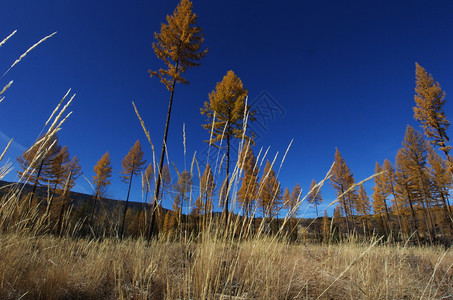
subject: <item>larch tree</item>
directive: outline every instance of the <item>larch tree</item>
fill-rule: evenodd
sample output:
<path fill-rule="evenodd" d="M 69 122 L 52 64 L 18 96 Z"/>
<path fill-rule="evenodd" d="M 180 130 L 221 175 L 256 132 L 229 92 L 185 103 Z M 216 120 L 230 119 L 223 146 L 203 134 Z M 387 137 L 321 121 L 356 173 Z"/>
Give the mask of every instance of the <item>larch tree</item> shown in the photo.
<path fill-rule="evenodd" d="M 437 201 L 439 206 L 442 206 L 445 214 L 445 220 L 449 225 L 452 230 L 453 228 L 453 222 L 451 208 L 449 204 L 449 190 L 451 189 L 453 181 L 452 174 L 447 171 L 447 166 L 445 162 L 436 152 L 431 146 L 428 151 L 427 161 L 429 165 L 427 171 L 430 177 L 430 181 L 432 182 L 432 191 L 431 193 Z"/>
<path fill-rule="evenodd" d="M 421 123 L 423 129 L 426 137 L 444 153 L 448 161 L 452 163 L 451 157 L 449 155 L 451 147 L 446 144 L 449 140 L 446 132 L 449 126 L 449 122 L 446 117 L 444 110 L 444 106 L 446 102 L 445 98 L 445 94 L 442 90 L 439 83 L 435 82 L 431 74 L 428 75 L 427 71 L 416 62 L 416 81 L 415 94 L 414 98 L 416 105 L 413 109 L 414 111 L 414 118 Z"/>
<path fill-rule="evenodd" d="M 263 217 L 268 217 L 272 219 L 273 214 L 277 212 L 279 205 L 281 201 L 281 190 L 280 183 L 268 159 L 267 161 L 260 182 L 258 192 L 258 200 L 263 212 Z"/>
<path fill-rule="evenodd" d="M 347 231 L 349 235 L 351 232 L 350 219 L 354 212 L 354 206 L 356 195 L 355 189 L 353 188 L 351 189 L 355 182 L 353 175 L 337 148 L 336 147 L 335 160 L 334 165 L 332 169 L 332 176 L 330 180 L 331 185 L 335 189 L 341 205 L 344 214 Z"/>
<path fill-rule="evenodd" d="M 385 186 L 385 182 L 383 177 L 382 168 L 377 161 L 375 167 L 375 174 L 378 174 L 373 178 L 375 185 L 373 188 L 373 192 L 372 196 L 373 202 L 373 210 L 376 215 L 380 218 L 384 231 L 389 235 L 390 227 L 390 215 L 387 203 L 387 198 L 389 193 Z"/>
<path fill-rule="evenodd" d="M 254 207 L 257 194 L 258 190 L 258 178 L 259 168 L 256 163 L 256 159 L 251 148 L 250 142 L 246 142 L 244 147 L 243 147 L 239 157 L 239 166 L 242 171 L 241 185 L 237 194 L 237 200 L 240 206 L 243 210 L 246 218 L 250 217 Z"/>
<path fill-rule="evenodd" d="M 208 214 L 212 213 L 213 207 L 213 202 L 212 200 L 215 194 L 215 189 L 216 185 L 213 176 L 211 167 L 209 163 L 207 163 L 206 167 L 200 180 L 200 194 L 196 202 L 196 206 L 200 214 Z"/>
<path fill-rule="evenodd" d="M 362 221 L 363 226 L 364 230 L 364 233 L 367 234 L 368 228 L 368 216 L 370 215 L 371 211 L 371 206 L 369 197 L 363 185 L 360 185 L 359 188 L 356 207 L 357 212 L 359 215 L 359 217 Z"/>
<path fill-rule="evenodd" d="M 154 164 L 150 163 L 144 172 L 142 178 L 142 190 L 145 194 L 145 203 L 149 202 L 148 201 L 148 195 L 151 190 L 151 184 L 153 181 L 154 170 L 153 165 Z"/>
<path fill-rule="evenodd" d="M 100 200 L 101 197 L 105 195 L 108 187 L 111 183 L 110 179 L 112 174 L 112 168 L 111 164 L 110 155 L 108 150 L 101 158 L 94 167 L 95 176 L 93 176 L 93 183 L 95 187 L 95 194 L 93 198 L 94 202 L 91 217 L 91 222 L 93 225 L 96 207 L 96 203 Z"/>
<path fill-rule="evenodd" d="M 226 185 L 227 193 L 225 196 L 224 214 L 226 221 L 229 210 L 229 176 L 230 152 L 232 140 L 237 139 L 245 138 L 253 143 L 254 133 L 247 130 L 247 122 L 254 120 L 253 114 L 250 110 L 250 106 L 246 104 L 247 91 L 243 86 L 241 79 L 235 75 L 234 71 L 228 71 L 226 75 L 223 77 L 222 81 L 216 84 L 216 88 L 209 95 L 209 102 L 204 102 L 204 108 L 201 109 L 201 114 L 206 116 L 207 120 L 202 126 L 212 134 L 212 138 L 207 142 L 211 145 L 219 147 L 216 143 L 226 140 Z"/>
<path fill-rule="evenodd" d="M 313 179 L 310 186 L 309 191 L 309 193 L 307 197 L 308 202 L 310 202 L 315 208 L 317 219 L 318 217 L 318 205 L 322 203 L 323 199 L 320 191 L 320 187 L 318 185 L 317 187 L 317 182 Z"/>
<path fill-rule="evenodd" d="M 178 179 L 177 183 L 173 187 L 176 194 L 174 198 L 173 209 L 179 212 L 180 217 L 181 219 L 182 209 L 184 207 L 184 203 L 188 203 L 189 202 L 189 198 L 191 191 L 193 182 L 192 179 L 192 175 L 186 170 L 184 170 L 184 171 L 178 174 Z"/>
<path fill-rule="evenodd" d="M 288 208 L 291 212 L 291 217 L 293 217 L 297 216 L 298 213 L 300 208 L 300 199 L 302 190 L 300 185 L 301 184 L 297 183 L 296 184 L 293 188 L 291 195 L 290 202 Z"/>
<path fill-rule="evenodd" d="M 411 226 L 412 229 L 416 234 L 417 239 L 420 244 L 419 225 L 416 212 L 416 202 L 415 202 L 419 195 L 417 188 L 414 184 L 409 171 L 409 158 L 403 154 L 402 149 L 398 150 L 395 161 L 396 173 L 397 179 L 395 187 L 395 192 L 401 200 L 402 204 L 409 207 L 412 221 Z"/>
<path fill-rule="evenodd" d="M 78 159 L 75 155 L 70 162 L 65 165 L 65 183 L 63 193 L 61 197 L 60 206 L 58 216 L 57 231 L 61 236 L 63 232 L 63 218 L 68 206 L 69 202 L 69 193 L 75 185 L 77 179 L 81 176 L 83 172 Z"/>
<path fill-rule="evenodd" d="M 190 84 L 182 75 L 189 69 L 200 65 L 201 60 L 207 53 L 207 49 L 202 51 L 201 47 L 204 39 L 204 35 L 201 28 L 197 24 L 197 15 L 192 11 L 193 5 L 191 1 L 187 0 L 181 0 L 174 12 L 166 18 L 167 24 L 162 23 L 160 32 L 154 34 L 156 40 L 153 44 L 153 48 L 157 58 L 163 62 L 165 66 L 157 71 L 149 70 L 150 76 L 157 76 L 160 80 L 170 92 L 170 97 L 159 164 L 155 190 L 155 199 L 151 216 L 150 231 L 150 235 L 155 233 L 154 226 L 154 214 L 157 209 L 159 196 L 166 145 L 175 87 L 176 83 Z"/>
<path fill-rule="evenodd" d="M 402 214 L 403 204 L 401 200 L 398 196 L 396 192 L 395 188 L 397 184 L 397 176 L 394 168 L 389 160 L 385 159 L 381 169 L 384 172 L 380 176 L 381 183 L 385 194 L 392 195 L 392 208 L 394 208 L 396 212 L 401 235 L 403 238 L 403 225 Z"/>
<path fill-rule="evenodd" d="M 45 136 L 38 139 L 38 141 L 34 144 L 20 156 L 16 159 L 21 166 L 21 170 L 17 172 L 20 179 L 33 184 L 32 191 L 29 200 L 29 207 L 32 204 L 37 185 L 43 185 L 49 182 L 52 178 L 51 169 L 52 162 L 57 154 L 60 152 L 61 146 L 59 145 L 57 136 L 47 137 Z"/>
<path fill-rule="evenodd" d="M 404 139 L 402 143 L 401 154 L 406 158 L 404 161 L 406 170 L 410 184 L 413 186 L 414 195 L 417 202 L 422 206 L 425 216 L 425 221 L 431 243 L 433 242 L 433 237 L 435 234 L 435 228 L 430 209 L 432 205 L 431 197 L 430 193 L 431 189 L 431 183 L 428 176 L 426 163 L 427 159 L 428 144 L 421 133 L 415 130 L 415 129 L 408 125 Z"/>
<path fill-rule="evenodd" d="M 146 160 L 142 159 L 144 154 L 141 148 L 139 140 L 137 140 L 126 156 L 123 158 L 122 165 L 121 178 L 123 182 L 128 183 L 128 191 L 122 220 L 122 224 L 120 230 L 120 237 L 122 237 L 124 232 L 124 227 L 128 205 L 133 176 L 138 175 L 143 171 Z"/>

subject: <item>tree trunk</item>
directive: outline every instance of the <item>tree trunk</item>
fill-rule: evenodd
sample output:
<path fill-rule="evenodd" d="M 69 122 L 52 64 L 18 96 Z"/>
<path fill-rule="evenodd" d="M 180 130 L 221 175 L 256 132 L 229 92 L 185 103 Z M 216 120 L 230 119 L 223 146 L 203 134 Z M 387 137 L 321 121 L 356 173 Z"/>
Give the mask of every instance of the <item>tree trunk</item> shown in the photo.
<path fill-rule="evenodd" d="M 133 168 L 130 174 L 130 178 L 128 190 L 126 202 L 124 211 L 123 216 L 122 223 L 120 231 L 120 234 L 119 236 L 122 240 L 124 232 L 125 221 L 128 205 L 128 201 L 130 193 L 131 186 L 133 175 L 133 170 L 134 172 Z"/>
<path fill-rule="evenodd" d="M 157 210 L 159 195 L 160 188 L 162 177 L 162 170 L 164 161 L 168 131 L 171 113 L 175 87 L 176 81 L 175 77 L 173 80 L 171 91 L 168 108 L 165 128 L 164 133 L 163 144 L 162 146 L 157 178 L 156 183 L 155 193 L 155 197 L 153 205 L 150 216 L 150 228 L 148 238 L 149 241 L 153 235 L 157 234 L 157 227 L 155 223 L 157 222 L 155 215 Z M 176 64 L 176 72 L 178 71 L 179 59 Z"/>

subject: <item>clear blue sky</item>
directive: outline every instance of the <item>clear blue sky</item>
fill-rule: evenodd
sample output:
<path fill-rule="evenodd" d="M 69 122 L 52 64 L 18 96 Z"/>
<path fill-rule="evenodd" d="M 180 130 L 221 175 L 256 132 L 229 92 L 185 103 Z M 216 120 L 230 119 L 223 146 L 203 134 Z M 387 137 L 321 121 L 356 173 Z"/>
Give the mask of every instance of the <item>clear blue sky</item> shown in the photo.
<path fill-rule="evenodd" d="M 189 86 L 177 86 L 168 140 L 170 158 L 180 169 L 184 168 L 182 129 L 185 122 L 187 142 L 187 169 L 195 150 L 202 154 L 210 134 L 199 126 L 204 120 L 199 111 L 218 81 L 231 69 L 241 78 L 249 93 L 249 101 L 253 102 L 265 90 L 272 100 L 267 107 L 260 97 L 256 103 L 262 114 L 261 126 L 255 125 L 260 136 L 255 149 L 270 147 L 269 159 L 279 152 L 278 165 L 290 141 L 295 139 L 280 173 L 282 187 L 292 187 L 299 181 L 306 192 L 312 179 L 321 180 L 330 167 L 337 146 L 358 181 L 371 175 L 376 161 L 381 163 L 386 157 L 393 162 L 408 123 L 418 128 L 412 117 L 415 62 L 420 62 L 450 96 L 453 90 L 453 1 L 221 1 L 194 1 L 194 10 L 199 16 L 198 24 L 205 30 L 205 45 L 210 50 L 200 67 L 188 71 Z M 34 1 L 6 0 L 1 2 L 0 40 L 17 28 L 17 34 L 0 49 L 0 73 L 4 72 L 20 54 L 41 38 L 55 31 L 59 32 L 31 53 L 0 82 L 2 87 L 11 80 L 15 81 L 1 104 L 0 133 L 0 146 L 6 145 L 8 138 L 13 137 L 16 142 L 8 154 L 12 161 L 33 143 L 53 109 L 69 88 L 78 94 L 70 109 L 74 112 L 59 135 L 61 145 L 67 145 L 71 154 L 79 157 L 86 177 L 91 180 L 93 167 L 105 151 L 110 151 L 114 173 L 108 196 L 125 200 L 128 186 L 120 181 L 121 161 L 135 141 L 140 138 L 147 159 L 151 160 L 151 151 L 130 103 L 135 101 L 150 132 L 153 143 L 160 149 L 169 97 L 168 92 L 156 78 L 149 79 L 147 70 L 162 67 L 152 50 L 153 34 L 173 11 L 179 1 L 68 1 L 52 0 Z M 141 195 L 139 181 L 136 177 L 131 199 L 139 202 Z M 328 184 L 323 190 L 325 201 L 330 203 L 335 195 Z M 91 193 L 87 182 L 80 177 L 76 190 Z M 445 108 L 448 118 L 453 119 L 452 103 L 448 102 Z M 15 180 L 15 171 L 4 179 Z M 373 183 L 365 185 L 370 196 Z M 314 215 L 311 209 L 305 216 Z"/>

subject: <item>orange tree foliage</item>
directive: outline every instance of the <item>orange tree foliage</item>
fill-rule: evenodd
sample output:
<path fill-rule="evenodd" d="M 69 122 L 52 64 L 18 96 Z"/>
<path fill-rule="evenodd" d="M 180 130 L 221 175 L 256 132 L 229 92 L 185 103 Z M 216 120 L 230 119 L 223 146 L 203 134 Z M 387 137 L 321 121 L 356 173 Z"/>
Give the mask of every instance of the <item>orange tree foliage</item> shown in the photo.
<path fill-rule="evenodd" d="M 317 186 L 317 182 L 313 179 L 310 186 L 309 191 L 309 193 L 307 199 L 312 205 L 314 205 L 316 211 L 316 215 L 318 218 L 318 205 L 322 203 L 323 199 L 321 193 L 320 188 L 321 187 Z"/>
<path fill-rule="evenodd" d="M 122 225 L 120 231 L 120 236 L 122 236 L 124 231 L 124 227 L 128 205 L 128 203 L 132 181 L 134 175 L 139 175 L 144 168 L 146 162 L 143 158 L 143 152 L 141 149 L 141 145 L 138 139 L 125 157 L 122 162 L 122 166 L 121 177 L 122 181 L 129 184 L 128 190 L 125 207 L 123 215 Z"/>
<path fill-rule="evenodd" d="M 201 50 L 201 45 L 204 39 L 201 28 L 196 24 L 197 20 L 197 16 L 192 10 L 192 2 L 185 0 L 181 1 L 171 16 L 167 16 L 167 24 L 161 23 L 161 32 L 154 34 L 156 40 L 153 44 L 153 48 L 156 55 L 166 66 L 156 71 L 149 70 L 150 76 L 157 76 L 170 92 L 170 97 L 159 164 L 155 191 L 155 199 L 159 200 L 165 150 L 170 119 L 175 85 L 177 82 L 185 84 L 189 83 L 182 75 L 188 69 L 199 65 L 202 58 L 207 54 L 207 50 Z M 150 235 L 155 233 L 155 225 L 154 214 L 157 209 L 158 202 L 155 201 L 151 216 L 150 231 Z"/>
<path fill-rule="evenodd" d="M 258 190 L 258 178 L 259 168 L 256 163 L 256 158 L 255 158 L 249 142 L 247 142 L 243 148 L 240 154 L 239 161 L 239 166 L 242 171 L 241 185 L 238 192 L 237 196 L 237 200 L 240 206 L 243 210 L 246 217 L 250 217 L 254 207 L 257 194 Z"/>
<path fill-rule="evenodd" d="M 258 195 L 258 201 L 263 213 L 263 217 L 268 217 L 272 218 L 273 214 L 277 212 L 280 204 L 281 204 L 281 189 L 280 184 L 272 167 L 268 159 L 267 160 L 262 176 L 259 186 Z"/>
<path fill-rule="evenodd" d="M 342 209 L 345 216 L 345 221 L 348 233 L 352 232 L 349 223 L 349 218 L 353 215 L 354 211 L 355 200 L 356 196 L 355 189 L 348 190 L 354 185 L 355 181 L 352 173 L 345 161 L 342 157 L 337 148 L 336 150 L 335 157 L 335 161 L 334 165 L 332 169 L 332 176 L 330 180 L 331 185 L 336 191 L 338 197 L 341 204 Z"/>
<path fill-rule="evenodd" d="M 428 76 L 427 71 L 416 62 L 416 81 L 415 94 L 414 98 L 416 105 L 413 109 L 414 111 L 414 118 L 422 124 L 426 137 L 430 139 L 433 144 L 439 146 L 440 150 L 444 152 L 447 158 L 451 161 L 448 154 L 452 147 L 445 145 L 449 140 L 446 131 L 449 127 L 449 123 L 444 112 L 443 107 L 445 104 L 445 92 L 443 92 L 438 82 L 435 82 L 430 73 Z"/>
<path fill-rule="evenodd" d="M 241 79 L 235 75 L 234 71 L 228 71 L 221 82 L 217 83 L 215 90 L 209 94 L 209 102 L 204 102 L 204 108 L 201 109 L 201 114 L 207 117 L 206 123 L 201 125 L 212 134 L 211 140 L 207 141 L 211 146 L 226 139 L 226 190 L 229 191 L 229 176 L 230 148 L 232 139 L 238 139 L 245 138 L 253 142 L 254 132 L 247 132 L 247 127 L 243 120 L 253 120 L 253 112 L 250 112 L 250 106 L 245 104 L 247 95 L 247 91 L 243 86 Z M 228 205 L 229 197 L 228 192 L 225 196 L 224 214 L 226 215 L 229 209 Z"/>

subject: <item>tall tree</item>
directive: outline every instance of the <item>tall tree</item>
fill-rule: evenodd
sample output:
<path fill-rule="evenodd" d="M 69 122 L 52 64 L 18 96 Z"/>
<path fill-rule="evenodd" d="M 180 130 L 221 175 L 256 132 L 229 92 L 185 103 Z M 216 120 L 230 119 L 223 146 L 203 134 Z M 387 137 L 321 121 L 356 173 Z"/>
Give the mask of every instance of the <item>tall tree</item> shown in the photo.
<path fill-rule="evenodd" d="M 375 174 L 378 174 L 373 178 L 375 185 L 373 188 L 373 192 L 372 196 L 373 200 L 373 208 L 374 212 L 380 219 L 385 232 L 388 234 L 390 230 L 390 224 L 389 226 L 390 219 L 390 215 L 387 203 L 387 198 L 389 194 L 388 188 L 386 190 L 384 178 L 382 172 L 382 168 L 377 161 L 375 167 Z"/>
<path fill-rule="evenodd" d="M 229 189 L 229 178 L 230 148 L 232 139 L 238 139 L 245 138 L 253 143 L 254 132 L 247 132 L 246 124 L 244 124 L 245 116 L 249 115 L 248 120 L 253 120 L 253 112 L 250 111 L 250 106 L 245 104 L 247 95 L 247 91 L 243 86 L 241 79 L 235 75 L 234 71 L 228 71 L 221 82 L 217 83 L 215 90 L 209 94 L 209 102 L 204 102 L 204 108 L 201 109 L 201 114 L 207 116 L 207 121 L 202 126 L 210 132 L 212 131 L 212 138 L 208 141 L 210 145 L 221 147 L 215 144 L 220 141 L 226 140 L 226 186 L 228 192 Z M 227 217 L 229 209 L 229 196 L 227 192 L 225 199 L 224 212 L 224 216 Z"/>
<path fill-rule="evenodd" d="M 451 209 L 448 198 L 449 196 L 449 190 L 452 188 L 453 178 L 451 173 L 447 171 L 447 167 L 445 162 L 436 152 L 434 148 L 430 147 L 428 153 L 427 160 L 429 167 L 427 170 L 430 177 L 430 181 L 432 182 L 432 189 L 433 189 L 431 193 L 437 201 L 443 208 L 445 215 L 445 219 L 450 226 L 451 229 L 453 229 L 453 221 L 451 213 Z"/>
<path fill-rule="evenodd" d="M 61 236 L 63 232 L 63 217 L 65 213 L 68 206 L 69 200 L 69 193 L 75 185 L 76 181 L 82 174 L 82 169 L 80 165 L 79 160 L 75 155 L 72 160 L 67 164 L 65 166 L 65 175 L 64 173 L 65 180 L 65 184 L 62 196 L 61 195 L 60 207 L 58 216 L 57 231 Z"/>
<path fill-rule="evenodd" d="M 19 178 L 28 182 L 33 183 L 33 188 L 29 200 L 29 207 L 32 204 L 37 185 L 42 185 L 48 183 L 52 177 L 52 171 L 51 169 L 52 163 L 55 157 L 60 151 L 61 147 L 58 143 L 58 139 L 56 135 L 49 137 L 42 137 L 26 151 L 22 155 L 17 158 L 17 160 L 21 167 L 21 169 L 18 173 Z"/>
<path fill-rule="evenodd" d="M 258 200 L 261 207 L 262 207 L 263 217 L 267 217 L 272 218 L 273 215 L 277 210 L 281 200 L 281 189 L 280 184 L 269 160 L 267 160 L 262 176 L 259 186 L 258 195 Z"/>
<path fill-rule="evenodd" d="M 121 178 L 123 182 L 128 183 L 128 191 L 122 220 L 122 224 L 120 230 L 120 237 L 122 237 L 124 232 L 124 227 L 128 205 L 128 203 L 132 181 L 134 175 L 139 175 L 144 168 L 146 162 L 143 158 L 143 154 L 139 140 L 138 139 L 123 160 L 122 165 Z"/>
<path fill-rule="evenodd" d="M 398 196 L 396 192 L 395 188 L 397 184 L 397 176 L 394 168 L 389 160 L 385 159 L 381 170 L 384 171 L 380 176 L 380 180 L 382 185 L 383 191 L 387 196 L 391 194 L 393 198 L 391 199 L 392 203 L 392 207 L 396 212 L 401 235 L 403 238 L 403 230 L 402 211 L 403 204 L 401 200 Z"/>
<path fill-rule="evenodd" d="M 173 206 L 173 210 L 177 211 L 179 214 L 179 224 L 181 224 L 182 208 L 184 207 L 184 203 L 188 203 L 191 190 L 193 182 L 192 181 L 192 176 L 186 169 L 184 171 L 178 174 L 178 181 L 174 186 L 174 190 L 176 194 L 174 198 Z"/>
<path fill-rule="evenodd" d="M 208 214 L 212 212 L 213 208 L 213 204 L 212 200 L 215 194 L 215 189 L 216 185 L 214 179 L 211 168 L 209 163 L 207 163 L 206 167 L 200 180 L 200 194 L 196 202 L 196 210 L 201 214 Z"/>
<path fill-rule="evenodd" d="M 316 212 L 317 219 L 318 217 L 318 205 L 322 203 L 323 199 L 320 191 L 320 187 L 318 185 L 317 187 L 317 182 L 313 179 L 310 186 L 309 193 L 307 199 L 315 208 Z"/>
<path fill-rule="evenodd" d="M 110 179 L 112 174 L 112 170 L 110 156 L 108 150 L 101 158 L 94 167 L 95 176 L 93 176 L 93 183 L 95 187 L 95 194 L 93 200 L 94 200 L 92 212 L 91 217 L 91 222 L 93 225 L 96 207 L 96 203 L 100 200 L 101 197 L 105 195 L 108 187 L 111 183 Z"/>
<path fill-rule="evenodd" d="M 157 208 L 157 200 L 159 196 L 163 165 L 168 131 L 175 87 L 176 83 L 190 84 L 182 75 L 189 69 L 199 65 L 202 58 L 207 54 L 207 50 L 200 50 L 204 39 L 204 35 L 201 28 L 197 24 L 197 16 L 192 10 L 192 2 L 188 0 L 181 0 L 177 7 L 171 16 L 166 16 L 167 24 L 161 23 L 161 32 L 154 34 L 156 40 L 153 44 L 153 48 L 156 55 L 165 65 L 165 70 L 163 67 L 157 71 L 149 70 L 150 75 L 158 77 L 170 92 L 170 97 L 162 146 L 156 183 L 155 194 L 155 202 L 151 217 L 150 234 L 154 234 L 154 213 Z"/>
<path fill-rule="evenodd" d="M 443 108 L 446 102 L 445 98 L 445 94 L 442 90 L 439 83 L 435 82 L 431 74 L 428 75 L 427 71 L 416 62 L 416 81 L 415 94 L 414 98 L 416 105 L 413 109 L 414 111 L 414 118 L 420 122 L 427 138 L 431 140 L 431 143 L 439 147 L 444 153 L 449 162 L 452 163 L 451 157 L 449 156 L 450 146 L 446 146 L 449 139 L 446 132 L 449 126 L 449 122 L 447 119 Z"/>
<path fill-rule="evenodd" d="M 341 207 L 344 213 L 346 226 L 348 234 L 352 233 L 351 232 L 350 223 L 350 219 L 354 212 L 354 205 L 356 194 L 355 189 L 351 187 L 354 185 L 355 181 L 352 173 L 336 147 L 335 160 L 334 165 L 332 169 L 332 176 L 330 180 L 332 186 L 336 191 L 337 195 L 341 204 Z"/>
<path fill-rule="evenodd" d="M 426 163 L 427 158 L 428 144 L 421 133 L 415 130 L 415 129 L 408 125 L 406 131 L 401 150 L 401 155 L 405 157 L 405 165 L 404 166 L 407 173 L 409 182 L 413 187 L 413 191 L 415 192 L 414 197 L 424 210 L 429 237 L 431 242 L 433 242 L 433 237 L 435 234 L 435 229 L 430 209 L 432 203 L 430 194 L 431 188 L 431 183 L 428 176 Z"/>
<path fill-rule="evenodd" d="M 145 203 L 149 202 L 148 201 L 148 195 L 151 189 L 151 184 L 153 180 L 154 169 L 152 163 L 150 163 L 143 174 L 142 183 L 142 189 L 145 194 Z"/>
<path fill-rule="evenodd" d="M 367 234 L 368 226 L 368 217 L 371 212 L 371 207 L 369 197 L 363 185 L 360 185 L 359 188 L 356 207 L 359 217 L 362 221 L 363 226 L 364 230 L 364 233 Z"/>
<path fill-rule="evenodd" d="M 242 171 L 241 185 L 237 195 L 237 199 L 244 212 L 245 216 L 248 218 L 252 212 L 258 190 L 258 178 L 259 168 L 256 163 L 256 159 L 251 148 L 250 142 L 246 142 L 243 148 L 239 157 L 239 166 Z"/>

